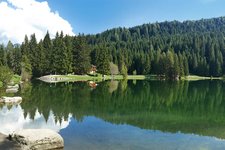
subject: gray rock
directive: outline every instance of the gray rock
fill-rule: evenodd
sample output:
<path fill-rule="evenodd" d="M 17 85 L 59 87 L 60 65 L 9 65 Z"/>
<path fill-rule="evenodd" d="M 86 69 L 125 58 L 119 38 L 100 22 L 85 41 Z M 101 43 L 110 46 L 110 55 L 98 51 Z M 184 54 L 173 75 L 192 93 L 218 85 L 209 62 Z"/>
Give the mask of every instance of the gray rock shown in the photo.
<path fill-rule="evenodd" d="M 0 98 L 0 103 L 20 103 L 22 101 L 22 97 L 4 97 Z"/>
<path fill-rule="evenodd" d="M 17 93 L 18 91 L 18 89 L 16 88 L 9 88 L 11 89 L 6 89 L 6 93 Z"/>
<path fill-rule="evenodd" d="M 7 88 L 8 89 L 18 89 L 19 87 L 19 85 L 17 84 L 13 86 L 8 85 Z"/>
<path fill-rule="evenodd" d="M 13 86 L 8 85 L 6 91 L 6 93 L 17 93 L 19 89 L 19 85 L 17 84 Z"/>
<path fill-rule="evenodd" d="M 17 142 L 23 149 L 24 150 L 44 150 L 63 149 L 64 145 L 64 142 L 62 137 L 57 133 L 51 130 L 47 129 L 25 129 L 23 130 L 17 131 L 10 135 L 11 140 Z"/>

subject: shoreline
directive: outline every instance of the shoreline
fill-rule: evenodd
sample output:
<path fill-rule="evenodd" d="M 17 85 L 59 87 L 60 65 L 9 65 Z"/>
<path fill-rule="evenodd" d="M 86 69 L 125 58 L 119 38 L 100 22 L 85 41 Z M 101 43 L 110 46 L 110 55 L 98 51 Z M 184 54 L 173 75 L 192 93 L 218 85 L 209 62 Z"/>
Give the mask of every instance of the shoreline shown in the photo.
<path fill-rule="evenodd" d="M 102 75 L 97 76 L 83 75 L 48 75 L 38 78 L 38 79 L 44 82 L 51 83 L 68 82 L 85 81 L 95 81 L 97 82 L 111 80 L 124 80 L 124 77 L 121 75 L 116 75 L 112 76 L 110 75 L 106 75 L 102 76 Z M 177 81 L 190 81 L 207 80 L 223 80 L 223 77 L 209 77 L 193 75 L 188 75 L 190 76 L 183 77 L 179 80 Z M 162 80 L 156 75 L 128 75 L 126 79 L 127 80 Z M 164 80 L 166 79 L 161 79 Z"/>
<path fill-rule="evenodd" d="M 48 75 L 38 78 L 38 79 L 44 82 L 50 83 L 67 82 L 85 81 L 98 81 L 96 82 L 111 80 L 122 80 L 125 78 L 121 75 L 116 75 L 112 76 L 110 75 L 106 75 L 102 76 L 102 75 L 97 76 L 81 75 Z M 126 79 L 129 80 L 157 80 L 156 76 L 150 75 L 152 76 L 136 75 L 128 75 Z"/>

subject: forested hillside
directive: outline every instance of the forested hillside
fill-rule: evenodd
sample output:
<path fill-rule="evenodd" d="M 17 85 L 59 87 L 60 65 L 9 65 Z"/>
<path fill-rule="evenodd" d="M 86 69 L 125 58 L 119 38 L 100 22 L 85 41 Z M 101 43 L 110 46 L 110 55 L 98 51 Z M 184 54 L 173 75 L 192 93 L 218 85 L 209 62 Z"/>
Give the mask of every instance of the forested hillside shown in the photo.
<path fill-rule="evenodd" d="M 28 76 L 32 75 L 36 77 L 49 74 L 66 74 L 70 73 L 81 74 L 86 74 L 90 68 L 91 64 L 96 65 L 99 73 L 106 74 L 110 74 L 110 61 L 118 66 L 120 74 L 156 74 L 162 77 L 175 78 L 191 74 L 207 76 L 222 76 L 225 72 L 225 23 L 225 17 L 209 19 L 195 21 L 190 21 L 180 22 L 176 21 L 141 25 L 131 28 L 115 28 L 96 35 L 80 35 L 73 37 L 57 33 L 55 38 L 51 40 L 48 32 L 41 42 L 36 40 L 35 33 L 29 39 L 26 35 L 24 41 L 21 45 L 14 45 L 10 42 L 6 45 L 0 45 L 0 64 L 8 67 L 18 74 L 24 74 Z"/>
<path fill-rule="evenodd" d="M 187 75 L 188 73 L 200 75 L 221 76 L 225 70 L 224 63 L 225 49 L 224 45 L 225 27 L 225 16 L 220 18 L 208 19 L 196 21 L 192 21 L 178 22 L 178 21 L 148 24 L 127 29 L 125 28 L 118 28 L 106 31 L 100 34 L 88 36 L 88 40 L 91 45 L 96 45 L 105 44 L 109 47 L 111 54 L 111 59 L 116 63 L 124 62 L 128 69 L 128 73 L 132 73 L 135 69 L 138 74 L 159 74 L 164 75 L 169 73 L 169 71 L 174 71 L 175 74 Z"/>

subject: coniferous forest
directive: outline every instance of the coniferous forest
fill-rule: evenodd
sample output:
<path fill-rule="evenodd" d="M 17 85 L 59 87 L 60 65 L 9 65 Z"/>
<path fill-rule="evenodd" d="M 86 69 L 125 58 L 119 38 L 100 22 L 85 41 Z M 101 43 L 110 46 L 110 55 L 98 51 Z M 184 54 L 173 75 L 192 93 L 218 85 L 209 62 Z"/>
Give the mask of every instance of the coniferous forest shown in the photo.
<path fill-rule="evenodd" d="M 225 17 L 219 17 L 221 18 L 205 19 L 194 21 L 189 21 L 179 22 L 177 21 L 147 24 L 130 28 L 116 28 L 94 35 L 86 35 L 80 34 L 74 37 L 66 35 L 62 32 L 56 33 L 55 39 L 51 39 L 48 31 L 42 41 L 37 41 L 34 33 L 31 37 L 25 36 L 23 44 L 14 44 L 9 41 L 7 45 L 0 45 L 0 66 L 7 66 L 16 74 L 22 74 L 26 73 L 29 76 L 37 77 L 50 74 L 67 74 L 72 73 L 82 75 L 88 72 L 92 64 L 96 66 L 99 73 L 106 74 L 110 74 L 110 63 L 117 64 L 120 74 L 139 74 L 144 75 L 155 74 L 162 77 L 175 78 L 192 74 L 204 76 L 222 76 L 225 72 Z"/>

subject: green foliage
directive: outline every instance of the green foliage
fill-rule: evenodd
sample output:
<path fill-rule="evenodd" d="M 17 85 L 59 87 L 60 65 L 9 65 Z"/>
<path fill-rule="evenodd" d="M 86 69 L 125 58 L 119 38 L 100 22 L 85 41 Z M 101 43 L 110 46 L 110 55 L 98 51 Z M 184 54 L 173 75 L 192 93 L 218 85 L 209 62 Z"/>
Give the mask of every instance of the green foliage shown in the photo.
<path fill-rule="evenodd" d="M 0 66 L 0 82 L 2 82 L 3 86 L 6 86 L 10 81 L 12 79 L 13 73 L 8 67 L 4 66 Z"/>
<path fill-rule="evenodd" d="M 137 74 L 155 74 L 162 75 L 166 72 L 160 68 L 160 66 L 164 67 L 165 62 L 158 61 L 164 59 L 164 55 L 169 49 L 175 51 L 173 52 L 178 56 L 180 72 L 179 70 L 180 76 L 191 74 L 203 75 L 206 76 L 210 75 L 215 76 L 219 76 L 225 73 L 225 69 L 220 69 L 225 67 L 224 60 L 225 48 L 224 50 L 225 41 L 222 39 L 225 35 L 225 16 L 220 18 L 215 18 L 206 20 L 179 22 L 178 21 L 147 24 L 127 29 L 125 28 L 116 28 L 96 35 L 88 36 L 89 45 L 94 46 L 104 44 L 105 42 L 111 53 L 113 63 L 118 63 L 119 69 L 121 71 L 123 61 L 125 63 L 128 69 L 128 73 L 131 74 L 133 70 L 137 70 Z M 148 58 L 142 56 L 150 56 L 150 66 L 149 68 Z M 116 52 L 118 56 L 116 60 L 115 58 Z"/>
<path fill-rule="evenodd" d="M 3 45 L 0 45 L 0 65 L 6 65 L 7 62 L 6 57 L 6 52 Z"/>
<path fill-rule="evenodd" d="M 52 69 L 53 71 L 52 63 L 53 65 L 54 60 L 51 58 L 53 58 L 52 56 L 53 54 L 52 41 L 51 41 L 49 33 L 47 31 L 47 33 L 44 38 L 43 43 L 44 58 L 45 57 L 43 64 L 43 70 L 44 74 L 49 74 L 53 72 Z"/>
<path fill-rule="evenodd" d="M 6 53 L 7 51 L 6 55 L 6 59 L 7 65 L 14 73 L 19 74 L 20 74 L 21 70 L 21 68 L 20 64 L 22 56 L 20 47 L 17 45 L 14 46 L 11 42 L 12 41 L 9 41 L 6 48 L 5 49 Z"/>
<path fill-rule="evenodd" d="M 117 65 L 112 63 L 111 61 L 110 64 L 110 73 L 111 75 L 115 75 L 119 74 L 118 66 Z"/>
<path fill-rule="evenodd" d="M 220 76 L 225 74 L 225 42 L 224 38 L 225 34 L 225 17 L 220 17 L 206 20 L 178 22 L 179 21 L 157 23 L 151 24 L 146 24 L 127 29 L 125 28 L 117 28 L 94 35 L 80 35 L 73 37 L 57 33 L 55 38 L 51 40 L 48 31 L 43 41 L 37 42 L 35 34 L 31 35 L 30 41 L 26 35 L 21 46 L 12 44 L 10 40 L 6 47 L 0 46 L 0 65 L 7 65 L 14 73 L 21 74 L 21 57 L 26 55 L 30 61 L 33 75 L 38 76 L 49 74 L 66 74 L 74 72 L 76 74 L 86 74 L 90 68 L 92 64 L 96 65 L 99 72 L 103 74 L 110 74 L 110 62 L 117 65 L 121 74 L 132 74 L 135 69 L 137 75 L 144 74 L 155 74 L 159 76 L 170 78 L 175 78 L 194 74 L 204 76 Z"/>
<path fill-rule="evenodd" d="M 56 37 L 55 38 L 53 41 L 53 47 L 52 60 L 53 58 L 52 65 L 52 69 L 54 70 L 52 70 L 54 74 L 65 74 L 67 73 L 65 67 L 66 69 L 67 63 L 66 65 L 67 61 L 66 58 L 67 60 L 66 54 L 67 56 L 66 50 L 66 46 L 63 40 L 64 35 L 63 35 L 62 31 L 60 35 L 58 34 L 60 33 L 56 33 Z"/>
<path fill-rule="evenodd" d="M 26 55 L 24 55 L 22 59 L 21 66 L 22 67 L 21 70 L 21 80 L 24 81 L 29 81 L 31 79 L 32 75 L 32 67 L 30 61 Z"/>
<path fill-rule="evenodd" d="M 73 69 L 75 74 L 84 75 L 82 74 L 87 74 L 91 67 L 90 60 L 90 51 L 89 47 L 86 42 L 85 38 L 81 36 L 78 36 L 73 38 Z"/>
<path fill-rule="evenodd" d="M 12 80 L 13 83 L 15 84 L 19 84 L 21 80 L 21 76 L 17 75 L 13 75 Z"/>
<path fill-rule="evenodd" d="M 96 61 L 97 71 L 102 74 L 105 75 L 109 75 L 110 73 L 110 63 L 108 49 L 105 45 L 101 45 L 99 46 L 95 49 L 96 53 Z"/>
<path fill-rule="evenodd" d="M 124 75 L 122 76 L 126 79 L 128 75 L 128 73 L 126 72 L 128 72 L 127 69 L 126 65 L 124 64 L 122 64 L 121 75 Z"/>

